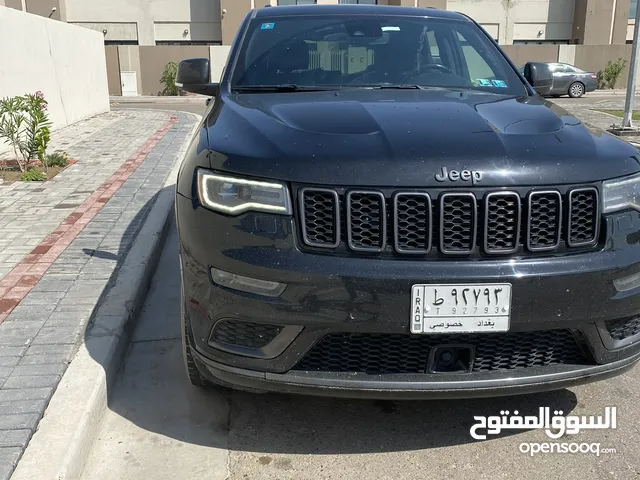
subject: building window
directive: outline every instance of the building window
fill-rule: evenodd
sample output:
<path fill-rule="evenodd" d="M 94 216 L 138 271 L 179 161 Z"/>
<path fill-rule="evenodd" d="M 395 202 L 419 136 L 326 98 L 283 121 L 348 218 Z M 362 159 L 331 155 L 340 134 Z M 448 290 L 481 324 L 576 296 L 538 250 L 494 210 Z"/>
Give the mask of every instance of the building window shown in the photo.
<path fill-rule="evenodd" d="M 298 5 L 317 4 L 316 0 L 278 0 L 278 2 L 277 2 L 279 6 Z"/>
<path fill-rule="evenodd" d="M 104 42 L 105 46 L 111 46 L 115 45 L 116 46 L 135 45 L 139 45 L 138 41 L 136 40 L 105 40 Z"/>
<path fill-rule="evenodd" d="M 221 45 L 221 41 L 194 41 L 190 40 L 186 41 L 176 40 L 171 40 L 167 41 L 156 41 L 155 44 L 158 45 L 195 45 L 202 46 Z"/>
<path fill-rule="evenodd" d="M 572 43 L 568 40 L 514 40 L 513 43 L 515 45 L 562 45 Z"/>
<path fill-rule="evenodd" d="M 636 11 L 638 4 L 638 0 L 631 0 L 630 3 L 629 14 L 629 18 L 631 19 L 635 19 Z"/>
<path fill-rule="evenodd" d="M 375 5 L 377 4 L 377 0 L 339 0 L 339 4 L 360 4 Z"/>

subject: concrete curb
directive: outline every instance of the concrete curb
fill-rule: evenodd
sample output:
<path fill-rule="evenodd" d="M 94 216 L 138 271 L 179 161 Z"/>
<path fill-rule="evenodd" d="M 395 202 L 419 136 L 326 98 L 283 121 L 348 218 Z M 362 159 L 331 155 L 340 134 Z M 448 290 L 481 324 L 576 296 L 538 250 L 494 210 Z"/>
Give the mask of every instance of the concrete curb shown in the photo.
<path fill-rule="evenodd" d="M 162 251 L 165 238 L 174 213 L 174 189 L 166 189 L 175 184 L 179 166 L 188 146 L 185 141 L 175 164 L 124 261 L 111 288 L 97 308 L 91 325 L 86 328 L 90 331 L 60 382 L 38 427 L 12 476 L 12 480 L 67 480 L 78 479 L 82 475 L 87 456 L 90 451 L 108 405 L 108 395 L 128 349 L 129 341 Z M 198 129 L 200 115 L 191 114 L 198 118 L 188 138 Z"/>

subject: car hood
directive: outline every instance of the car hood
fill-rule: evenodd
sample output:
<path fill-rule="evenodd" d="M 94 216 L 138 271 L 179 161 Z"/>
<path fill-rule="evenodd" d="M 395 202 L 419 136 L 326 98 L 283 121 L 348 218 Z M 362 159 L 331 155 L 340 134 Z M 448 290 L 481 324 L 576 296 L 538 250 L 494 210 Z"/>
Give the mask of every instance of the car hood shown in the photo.
<path fill-rule="evenodd" d="M 313 184 L 421 187 L 444 185 L 435 178 L 443 170 L 481 172 L 483 186 L 542 185 L 592 182 L 640 171 L 638 150 L 617 137 L 587 126 L 556 105 L 537 97 L 513 97 L 469 91 L 425 90 L 357 90 L 312 92 L 232 94 L 219 99 L 205 122 L 211 168 L 239 174 Z M 473 182 L 473 177 L 469 181 L 444 181 L 448 186 L 464 186 Z"/>

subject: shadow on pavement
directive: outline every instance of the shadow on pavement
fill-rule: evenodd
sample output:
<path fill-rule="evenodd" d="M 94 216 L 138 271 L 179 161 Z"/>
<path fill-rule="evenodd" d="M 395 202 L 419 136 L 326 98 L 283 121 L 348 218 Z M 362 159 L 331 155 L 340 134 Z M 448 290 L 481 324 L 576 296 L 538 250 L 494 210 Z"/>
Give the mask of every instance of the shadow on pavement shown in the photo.
<path fill-rule="evenodd" d="M 177 235 L 173 222 L 129 347 L 126 359 L 113 388 L 109 392 L 109 409 L 123 420 L 121 430 L 109 433 L 117 436 L 120 443 L 150 441 L 145 436 L 156 435 L 187 444 L 251 452 L 302 454 L 371 453 L 437 448 L 476 442 L 469 434 L 476 415 L 496 415 L 502 410 L 517 411 L 522 415 L 537 415 L 539 407 L 544 406 L 569 414 L 578 404 L 573 392 L 567 390 L 524 396 L 466 400 L 410 401 L 399 402 L 356 400 L 234 392 L 224 394 L 191 386 L 185 374 L 180 339 L 180 283 Z M 135 237 L 146 214 L 144 210 L 133 220 L 124 238 Z M 118 263 L 122 262 L 129 248 L 130 240 L 124 240 L 116 256 Z M 114 253 L 97 251 L 86 251 L 99 258 L 112 258 Z M 516 435 L 522 432 L 511 430 L 488 439 Z"/>
<path fill-rule="evenodd" d="M 418 450 L 478 442 L 470 436 L 469 429 L 475 422 L 474 415 L 498 415 L 501 410 L 517 411 L 525 415 L 538 415 L 539 406 L 549 406 L 551 410 L 562 409 L 566 415 L 578 404 L 575 396 L 569 389 L 549 393 L 488 399 L 389 402 L 296 397 L 280 395 L 258 395 L 239 392 L 232 394 L 229 449 L 266 453 L 311 454 L 372 453 Z M 499 435 L 489 436 L 487 440 L 514 435 L 524 431 L 509 430 Z"/>

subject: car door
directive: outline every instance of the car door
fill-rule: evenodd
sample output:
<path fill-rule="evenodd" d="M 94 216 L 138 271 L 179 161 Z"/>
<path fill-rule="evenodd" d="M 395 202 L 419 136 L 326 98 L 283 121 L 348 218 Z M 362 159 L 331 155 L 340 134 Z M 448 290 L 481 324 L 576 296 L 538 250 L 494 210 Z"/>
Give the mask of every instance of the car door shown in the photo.
<path fill-rule="evenodd" d="M 568 91 L 570 85 L 574 82 L 576 78 L 576 74 L 566 65 L 562 64 L 555 64 L 553 70 L 553 87 L 552 89 L 554 94 L 566 94 Z"/>

